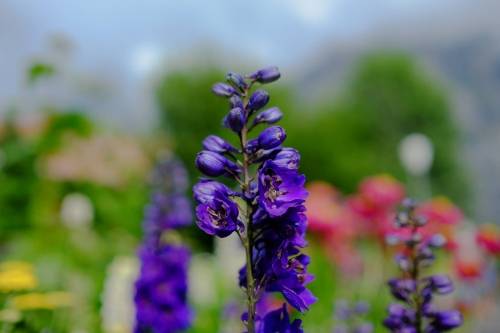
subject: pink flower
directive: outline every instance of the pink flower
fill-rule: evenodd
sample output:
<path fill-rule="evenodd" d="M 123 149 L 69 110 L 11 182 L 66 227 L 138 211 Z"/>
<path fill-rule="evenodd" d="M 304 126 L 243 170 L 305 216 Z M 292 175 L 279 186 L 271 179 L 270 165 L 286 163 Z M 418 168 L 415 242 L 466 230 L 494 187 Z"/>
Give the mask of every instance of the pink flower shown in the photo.
<path fill-rule="evenodd" d="M 438 233 L 442 234 L 446 238 L 447 242 L 446 248 L 449 250 L 454 250 L 457 246 L 455 239 L 456 226 L 463 220 L 463 214 L 460 209 L 451 202 L 448 198 L 441 196 L 432 199 L 422 204 L 417 212 L 419 215 L 427 219 L 428 223 L 428 231 L 433 234 Z"/>
<path fill-rule="evenodd" d="M 308 220 L 308 230 L 315 233 L 329 232 L 334 226 L 334 222 L 342 210 L 339 192 L 332 186 L 325 182 L 313 182 L 307 185 L 307 189 L 309 193 L 309 196 L 306 201 L 306 205 Z"/>
<path fill-rule="evenodd" d="M 495 256 L 500 256 L 500 229 L 496 225 L 490 224 L 485 224 L 480 226 L 476 234 L 476 240 L 478 245 L 485 251 L 489 254 Z"/>
<path fill-rule="evenodd" d="M 403 185 L 391 176 L 386 174 L 369 177 L 362 181 L 359 187 L 359 193 L 366 201 L 369 204 L 377 210 L 386 210 L 391 209 L 399 203 L 404 198 L 405 192 Z"/>
<path fill-rule="evenodd" d="M 359 187 L 359 192 L 353 195 L 347 199 L 347 206 L 352 213 L 357 217 L 358 232 L 365 236 L 375 236 L 383 239 L 387 233 L 391 231 L 397 205 L 405 197 L 405 190 L 402 184 L 392 177 L 384 174 L 370 177 L 362 181 Z"/>
<path fill-rule="evenodd" d="M 427 202 L 423 203 L 420 207 L 418 211 L 419 215 L 426 217 L 430 221 L 440 224 L 447 225 L 455 225 L 459 223 L 463 218 L 463 214 L 460 209 L 451 202 L 448 198 L 441 196 L 442 197 L 437 197 Z"/>

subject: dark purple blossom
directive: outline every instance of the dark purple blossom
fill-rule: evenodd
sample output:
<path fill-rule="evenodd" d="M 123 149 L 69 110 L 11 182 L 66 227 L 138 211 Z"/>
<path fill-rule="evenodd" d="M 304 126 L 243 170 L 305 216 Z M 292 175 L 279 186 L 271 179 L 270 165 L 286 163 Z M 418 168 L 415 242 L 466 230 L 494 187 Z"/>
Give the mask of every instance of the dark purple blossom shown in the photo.
<path fill-rule="evenodd" d="M 225 185 L 216 181 L 208 179 L 201 179 L 198 183 L 194 185 L 193 189 L 194 195 L 195 200 L 200 203 L 206 203 L 211 201 L 214 199 L 217 192 L 222 194 L 226 196 L 233 195 L 233 192 Z"/>
<path fill-rule="evenodd" d="M 187 302 L 187 273 L 190 254 L 188 250 L 182 246 L 164 245 L 157 248 L 146 245 L 140 249 L 139 254 L 141 262 L 140 276 L 135 285 L 136 322 L 134 332 L 138 333 L 159 332 L 172 333 L 182 331 L 189 327 L 192 319 L 192 314 Z"/>
<path fill-rule="evenodd" d="M 284 303 L 283 306 L 266 314 L 262 320 L 257 330 L 258 333 L 302 333 L 304 332 L 301 326 L 302 322 L 298 319 L 295 319 L 291 324 L 287 309 Z"/>
<path fill-rule="evenodd" d="M 445 275 L 434 275 L 422 277 L 422 270 L 433 263 L 435 258 L 433 250 L 445 244 L 441 236 L 436 235 L 424 240 L 419 230 L 426 225 L 426 221 L 415 215 L 416 203 L 411 200 L 405 200 L 402 205 L 402 211 L 396 216 L 396 224 L 401 228 L 409 228 L 409 237 L 397 239 L 396 243 L 405 244 L 405 252 L 396 256 L 396 261 L 402 273 L 402 277 L 390 279 L 388 283 L 392 295 L 403 304 L 392 304 L 388 310 L 388 315 L 384 321 L 384 325 L 393 332 L 436 333 L 448 331 L 458 327 L 462 324 L 463 320 L 460 312 L 453 310 L 436 310 L 432 302 L 435 295 L 450 294 L 453 290 L 453 282 Z"/>
<path fill-rule="evenodd" d="M 211 235 L 215 235 L 221 237 L 227 237 L 238 228 L 238 215 L 239 213 L 237 204 L 230 199 L 228 195 L 219 191 L 216 191 L 211 199 L 199 204 L 196 209 L 197 226 L 208 234 Z"/>
<path fill-rule="evenodd" d="M 259 171 L 258 179 L 259 185 L 259 205 L 263 208 L 272 216 L 279 216 L 285 213 L 291 207 L 295 207 L 302 204 L 307 196 L 307 192 L 304 187 L 305 181 L 305 177 L 297 172 L 297 170 L 281 167 L 272 160 L 268 160 L 264 162 Z"/>
<path fill-rule="evenodd" d="M 278 126 L 267 127 L 259 134 L 251 137 L 251 131 L 255 129 L 257 124 L 274 124 L 283 117 L 279 108 L 272 107 L 255 115 L 256 111 L 265 107 L 271 99 L 265 90 L 251 91 L 255 83 L 268 83 L 278 79 L 281 75 L 275 66 L 257 71 L 248 76 L 230 73 L 226 77 L 230 85 L 218 84 L 213 88 L 216 94 L 228 97 L 230 109 L 222 124 L 237 134 L 240 145 L 236 149 L 218 137 L 210 136 L 203 142 L 204 150 L 196 157 L 196 165 L 201 172 L 210 177 L 227 176 L 234 179 L 239 186 L 239 190 L 232 190 L 217 181 L 203 179 L 192 188 L 197 202 L 196 217 L 198 227 L 210 235 L 225 237 L 236 231 L 246 252 L 246 263 L 239 273 L 239 284 L 246 292 L 248 310 L 243 317 L 248 333 L 289 333 L 302 332 L 299 319 L 291 322 L 285 305 L 280 309 L 268 313 L 257 306 L 260 299 L 270 293 L 280 293 L 289 305 L 301 312 L 305 311 L 317 300 L 307 287 L 314 277 L 306 271 L 311 259 L 300 251 L 306 246 L 305 235 L 307 224 L 304 203 L 307 193 L 304 187 L 305 177 L 298 171 L 300 156 L 296 149 L 281 147 L 286 137 L 284 129 Z"/>

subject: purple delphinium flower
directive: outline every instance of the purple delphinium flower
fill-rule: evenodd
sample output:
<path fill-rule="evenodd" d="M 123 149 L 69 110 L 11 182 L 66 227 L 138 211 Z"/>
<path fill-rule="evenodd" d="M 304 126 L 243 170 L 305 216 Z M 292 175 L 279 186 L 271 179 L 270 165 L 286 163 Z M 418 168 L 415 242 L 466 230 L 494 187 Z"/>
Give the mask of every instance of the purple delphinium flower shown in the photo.
<path fill-rule="evenodd" d="M 424 240 L 419 229 L 425 227 L 426 221 L 415 214 L 416 204 L 412 200 L 406 199 L 402 205 L 402 210 L 397 214 L 396 225 L 409 230 L 409 235 L 405 238 L 400 237 L 396 240 L 393 236 L 391 241 L 404 244 L 404 251 L 396 256 L 396 262 L 402 273 L 402 277 L 390 279 L 388 283 L 392 295 L 403 303 L 390 305 L 388 309 L 388 315 L 384 321 L 384 325 L 392 332 L 436 333 L 449 331 L 462 325 L 463 319 L 461 313 L 455 310 L 436 310 L 432 303 L 434 295 L 450 294 L 453 290 L 453 282 L 445 275 L 433 275 L 422 278 L 422 270 L 433 263 L 435 258 L 433 250 L 444 245 L 443 238 L 437 235 Z"/>
<path fill-rule="evenodd" d="M 310 258 L 300 251 L 306 246 L 305 235 L 307 223 L 304 205 L 307 193 L 304 187 L 305 178 L 298 170 L 300 156 L 296 149 L 281 147 L 286 137 L 285 130 L 277 125 L 265 128 L 251 139 L 250 132 L 259 126 L 277 123 L 282 117 L 282 113 L 276 106 L 260 112 L 270 101 L 269 93 L 261 89 L 252 92 L 253 85 L 268 83 L 278 79 L 281 75 L 276 67 L 269 67 L 245 76 L 229 72 L 227 82 L 214 85 L 214 93 L 229 99 L 229 111 L 222 124 L 237 134 L 238 148 L 217 137 L 210 136 L 203 142 L 205 150 L 197 155 L 196 164 L 199 170 L 209 177 L 228 176 L 238 183 L 239 189 L 234 191 L 214 180 L 203 179 L 192 188 L 198 205 L 196 209 L 197 225 L 206 233 L 220 237 L 225 237 L 236 231 L 246 252 L 246 263 L 239 273 L 239 284 L 246 291 L 248 310 L 243 317 L 248 333 L 302 332 L 300 320 L 291 321 L 285 304 L 283 308 L 267 313 L 257 313 L 256 304 L 267 293 L 279 292 L 289 305 L 301 312 L 305 312 L 316 299 L 306 286 L 314 277 L 306 271 Z"/>
<path fill-rule="evenodd" d="M 289 208 L 302 205 L 307 196 L 307 192 L 304 187 L 305 181 L 305 177 L 295 170 L 280 166 L 272 160 L 267 160 L 262 165 L 259 174 L 258 184 L 259 188 L 259 205 L 266 210 L 267 213 L 272 216 L 279 216 L 285 214 Z"/>
<path fill-rule="evenodd" d="M 179 162 L 173 159 L 169 159 L 158 164 L 152 175 L 153 191 L 150 204 L 146 207 L 144 223 L 144 240 L 139 252 L 139 257 L 141 264 L 139 276 L 135 284 L 135 293 L 134 298 L 136 309 L 135 333 L 173 333 L 182 331 L 188 328 L 191 322 L 192 314 L 187 302 L 187 274 L 190 257 L 190 252 L 184 245 L 163 243 L 162 238 L 163 234 L 190 224 L 192 220 L 191 204 L 184 194 L 187 187 L 187 173 Z"/>
<path fill-rule="evenodd" d="M 177 245 L 169 245 L 155 246 L 151 244 L 146 244 L 138 251 L 141 262 L 140 276 L 135 285 L 135 294 L 134 299 L 136 307 L 136 314 L 135 333 L 170 333 L 179 332 L 189 327 L 192 315 L 187 302 L 187 275 L 190 253 L 186 247 Z"/>

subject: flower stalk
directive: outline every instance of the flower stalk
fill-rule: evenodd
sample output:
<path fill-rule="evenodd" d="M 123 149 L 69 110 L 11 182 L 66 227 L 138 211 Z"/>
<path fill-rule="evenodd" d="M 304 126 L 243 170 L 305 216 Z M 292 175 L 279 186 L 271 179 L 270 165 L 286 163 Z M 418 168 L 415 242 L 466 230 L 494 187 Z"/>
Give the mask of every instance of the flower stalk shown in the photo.
<path fill-rule="evenodd" d="M 417 205 L 412 200 L 406 199 L 402 205 L 402 210 L 397 214 L 396 224 L 401 230 L 399 234 L 389 237 L 391 243 L 402 245 L 402 250 L 396 257 L 396 261 L 402 273 L 402 277 L 390 279 L 388 283 L 393 296 L 403 304 L 394 303 L 389 306 L 388 315 L 384 321 L 384 325 L 392 332 L 435 333 L 445 332 L 460 326 L 463 322 L 462 315 L 457 310 L 437 310 L 433 302 L 434 295 L 450 294 L 453 290 L 453 282 L 445 275 L 422 276 L 423 268 L 431 266 L 435 259 L 434 250 L 443 246 L 445 242 L 444 236 L 437 234 L 426 237 L 420 231 L 427 223 L 426 219 L 418 215 Z"/>
<path fill-rule="evenodd" d="M 282 147 L 286 134 L 283 128 L 276 126 L 267 127 L 255 138 L 250 137 L 250 133 L 260 125 L 274 124 L 281 119 L 282 113 L 276 106 L 262 111 L 269 101 L 269 94 L 261 89 L 252 91 L 253 85 L 271 83 L 281 76 L 276 67 L 269 67 L 245 76 L 230 72 L 226 78 L 228 83 L 218 83 L 213 86 L 213 93 L 229 100 L 229 111 L 223 121 L 224 126 L 236 133 L 240 142 L 238 148 L 221 138 L 213 135 L 208 136 L 203 142 L 204 149 L 196 157 L 196 165 L 201 172 L 209 177 L 227 176 L 239 185 L 238 191 L 212 179 L 201 179 L 194 187 L 194 197 L 197 202 L 196 215 L 198 227 L 208 234 L 222 238 L 237 233 L 245 250 L 246 261 L 239 273 L 239 284 L 246 292 L 247 310 L 242 317 L 248 333 L 259 333 L 277 330 L 293 333 L 302 332 L 301 321 L 297 319 L 291 322 L 285 305 L 266 314 L 257 314 L 256 305 L 263 293 L 280 292 L 288 303 L 302 313 L 316 300 L 305 285 L 314 279 L 306 270 L 310 258 L 300 252 L 306 244 L 305 239 L 306 221 L 304 203 L 307 193 L 304 187 L 305 177 L 298 172 L 299 153 L 295 149 Z"/>

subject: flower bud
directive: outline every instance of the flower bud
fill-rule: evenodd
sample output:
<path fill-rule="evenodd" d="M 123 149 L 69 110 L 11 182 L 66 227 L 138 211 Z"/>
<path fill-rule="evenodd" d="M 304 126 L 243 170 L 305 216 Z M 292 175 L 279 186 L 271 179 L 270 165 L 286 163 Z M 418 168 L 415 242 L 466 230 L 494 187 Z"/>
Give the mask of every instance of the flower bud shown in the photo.
<path fill-rule="evenodd" d="M 252 154 L 256 152 L 260 147 L 259 144 L 259 140 L 257 139 L 253 139 L 248 141 L 245 147 L 245 151 L 250 154 Z"/>
<path fill-rule="evenodd" d="M 223 121 L 225 127 L 229 128 L 235 132 L 238 133 L 240 132 L 245 124 L 246 121 L 245 116 L 243 109 L 242 109 L 238 107 L 231 109 L 227 115 L 225 117 Z"/>
<path fill-rule="evenodd" d="M 412 266 L 410 261 L 408 257 L 407 256 L 402 254 L 399 254 L 395 256 L 395 260 L 398 265 L 400 268 L 402 270 L 406 272 L 410 270 L 411 266 Z"/>
<path fill-rule="evenodd" d="M 235 174 L 240 172 L 240 169 L 237 164 L 229 160 L 223 156 L 217 153 L 207 150 L 203 150 L 197 154 L 196 158 L 195 163 L 198 169 L 203 173 L 208 176 L 215 177 L 222 175 L 230 175 Z"/>
<path fill-rule="evenodd" d="M 410 198 L 405 198 L 402 202 L 401 204 L 404 209 L 412 210 L 416 208 L 416 204 L 415 200 L 414 200 Z"/>
<path fill-rule="evenodd" d="M 428 221 L 429 220 L 425 217 L 423 216 L 419 216 L 415 218 L 415 222 L 417 226 L 421 227 L 426 225 Z"/>
<path fill-rule="evenodd" d="M 229 72 L 226 76 L 226 80 L 231 84 L 237 88 L 241 91 L 245 90 L 248 86 L 243 77 L 243 76 L 237 73 L 231 72 Z"/>
<path fill-rule="evenodd" d="M 193 188 L 194 197 L 196 201 L 200 203 L 204 203 L 213 199 L 215 195 L 219 192 L 225 195 L 231 195 L 232 191 L 225 185 L 216 181 L 208 179 L 203 179 L 198 182 Z"/>
<path fill-rule="evenodd" d="M 267 150 L 267 149 L 271 149 L 276 147 L 282 144 L 282 143 L 286 138 L 286 134 L 283 128 L 279 126 L 272 126 L 265 129 L 258 137 L 259 148 Z"/>
<path fill-rule="evenodd" d="M 463 322 L 463 318 L 460 312 L 455 310 L 448 310 L 446 311 L 441 311 L 437 312 L 433 315 L 433 319 L 430 324 L 431 327 L 436 329 L 433 331 L 438 332 L 447 331 L 455 328 L 461 326 Z"/>
<path fill-rule="evenodd" d="M 207 150 L 203 150 L 197 154 L 195 161 L 197 168 L 203 173 L 208 176 L 216 177 L 222 175 L 226 172 L 225 167 L 226 169 L 226 161 L 228 160 L 221 155 L 217 153 Z"/>
<path fill-rule="evenodd" d="M 273 107 L 271 108 L 261 112 L 255 117 L 254 121 L 254 125 L 261 123 L 273 124 L 277 122 L 282 118 L 283 114 L 278 107 Z"/>
<path fill-rule="evenodd" d="M 408 225 L 409 221 L 409 216 L 407 211 L 399 211 L 396 217 L 396 225 L 400 227 L 404 227 L 404 226 Z"/>
<path fill-rule="evenodd" d="M 242 99 L 237 95 L 234 95 L 229 98 L 230 109 L 236 108 L 240 108 L 243 109 L 244 107 Z"/>
<path fill-rule="evenodd" d="M 255 81 L 262 83 L 269 83 L 277 80 L 280 78 L 280 74 L 279 69 L 275 66 L 271 66 L 273 67 L 269 67 L 261 69 L 249 75 L 249 78 Z"/>
<path fill-rule="evenodd" d="M 428 245 L 432 247 L 437 248 L 444 246 L 446 243 L 446 238 L 441 234 L 435 234 L 431 236 L 428 242 Z"/>
<path fill-rule="evenodd" d="M 215 135 L 209 135 L 204 139 L 202 144 L 205 149 L 214 152 L 224 154 L 222 153 L 231 152 L 237 152 L 237 149 L 234 147 L 229 143 L 223 139 Z"/>
<path fill-rule="evenodd" d="M 235 94 L 236 92 L 236 90 L 231 86 L 225 83 L 217 83 L 213 85 L 212 90 L 216 95 L 223 97 L 229 97 Z"/>
<path fill-rule="evenodd" d="M 454 289 L 453 284 L 451 280 L 448 276 L 444 275 L 433 275 L 428 278 L 430 288 L 435 292 L 442 295 L 451 293 Z"/>
<path fill-rule="evenodd" d="M 248 104 L 248 109 L 253 111 L 258 110 L 264 107 L 269 101 L 269 95 L 266 91 L 262 90 L 256 90 L 250 97 Z"/>
<path fill-rule="evenodd" d="M 281 167 L 285 167 L 286 168 L 295 170 L 299 168 L 298 167 L 300 162 L 300 155 L 298 151 L 296 149 L 292 148 L 282 148 L 275 156 L 273 160 L 275 164 L 276 164 Z"/>

